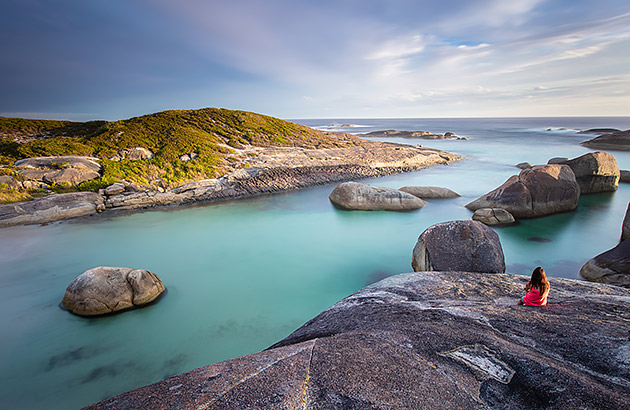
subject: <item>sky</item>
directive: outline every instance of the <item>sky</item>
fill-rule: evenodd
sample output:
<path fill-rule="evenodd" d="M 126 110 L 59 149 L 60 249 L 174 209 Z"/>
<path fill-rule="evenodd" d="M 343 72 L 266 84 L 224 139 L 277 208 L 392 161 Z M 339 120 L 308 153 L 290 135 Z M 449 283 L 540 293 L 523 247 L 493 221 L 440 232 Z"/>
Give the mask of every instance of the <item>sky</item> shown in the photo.
<path fill-rule="evenodd" d="M 169 109 L 216 107 L 247 110 L 287 119 L 314 118 L 518 117 L 545 116 L 630 116 L 630 2 L 624 0 L 307 0 L 0 0 L 0 116 L 80 120 L 116 120 Z"/>

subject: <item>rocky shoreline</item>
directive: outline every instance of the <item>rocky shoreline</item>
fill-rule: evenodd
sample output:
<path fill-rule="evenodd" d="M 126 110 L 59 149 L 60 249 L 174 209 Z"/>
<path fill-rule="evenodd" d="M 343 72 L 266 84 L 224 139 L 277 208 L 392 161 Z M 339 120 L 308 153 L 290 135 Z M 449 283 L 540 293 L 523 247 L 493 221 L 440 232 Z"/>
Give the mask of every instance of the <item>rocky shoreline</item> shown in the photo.
<path fill-rule="evenodd" d="M 308 149 L 297 147 L 259 147 L 242 150 L 235 156 L 234 171 L 219 178 L 196 181 L 168 190 L 143 190 L 134 184 L 120 183 L 110 189 L 101 190 L 97 193 L 81 192 L 54 194 L 26 202 L 0 205 L 0 227 L 45 223 L 116 210 L 144 209 L 164 205 L 186 205 L 249 197 L 264 194 L 294 190 L 328 183 L 383 176 L 416 170 L 430 166 L 461 160 L 460 156 L 437 150 L 400 144 L 371 141 L 361 141 L 354 146 L 341 148 Z"/>
<path fill-rule="evenodd" d="M 119 395 L 89 406 L 85 409 L 141 409 L 307 408 L 315 409 L 381 408 L 506 409 L 541 408 L 564 409 L 624 408 L 630 406 L 628 391 L 630 387 L 630 344 L 628 331 L 630 290 L 608 285 L 568 279 L 551 278 L 549 305 L 545 307 L 528 307 L 515 305 L 528 278 L 520 275 L 455 272 L 421 272 L 397 275 L 371 285 L 340 301 L 267 350 L 199 368 Z"/>

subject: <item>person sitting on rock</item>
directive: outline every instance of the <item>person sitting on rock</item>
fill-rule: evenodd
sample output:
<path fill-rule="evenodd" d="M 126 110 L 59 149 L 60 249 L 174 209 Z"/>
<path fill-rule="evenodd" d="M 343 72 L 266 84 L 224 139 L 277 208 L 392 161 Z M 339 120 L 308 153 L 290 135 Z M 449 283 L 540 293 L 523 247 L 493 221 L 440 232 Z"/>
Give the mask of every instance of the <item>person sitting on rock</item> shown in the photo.
<path fill-rule="evenodd" d="M 518 305 L 541 306 L 547 306 L 547 298 L 550 288 L 550 284 L 546 277 L 545 270 L 541 267 L 534 268 L 531 279 L 525 286 L 525 291 L 528 293 L 518 301 Z"/>

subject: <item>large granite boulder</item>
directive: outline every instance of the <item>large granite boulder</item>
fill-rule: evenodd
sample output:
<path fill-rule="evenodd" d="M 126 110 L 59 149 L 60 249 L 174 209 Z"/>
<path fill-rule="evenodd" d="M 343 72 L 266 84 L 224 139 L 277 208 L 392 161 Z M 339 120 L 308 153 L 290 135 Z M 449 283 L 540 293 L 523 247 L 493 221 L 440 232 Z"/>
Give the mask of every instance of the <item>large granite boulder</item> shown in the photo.
<path fill-rule="evenodd" d="M 428 186 L 406 186 L 399 189 L 402 191 L 408 193 L 422 199 L 432 199 L 453 198 L 460 197 L 459 194 L 447 188 L 442 187 Z"/>
<path fill-rule="evenodd" d="M 552 165 L 539 165 L 522 171 L 517 175 L 511 177 L 501 186 L 465 206 L 472 211 L 483 208 L 501 208 L 507 210 L 516 218 L 527 218 L 574 210 L 577 207 L 580 193 L 580 188 L 576 180 L 575 175 L 569 166 L 556 164 Z"/>
<path fill-rule="evenodd" d="M 626 287 L 630 288 L 630 239 L 627 239 L 608 251 L 604 252 L 589 260 L 580 270 L 580 276 L 588 281 L 597 282 Z"/>
<path fill-rule="evenodd" d="M 329 197 L 330 201 L 337 207 L 348 210 L 377 210 L 400 211 L 406 211 L 418 209 L 424 206 L 425 202 L 417 197 L 402 191 L 388 188 L 376 187 L 354 182 L 346 182 L 338 185 L 332 192 Z"/>
<path fill-rule="evenodd" d="M 24 159 L 14 162 L 19 174 L 24 178 L 28 180 L 39 181 L 50 185 L 54 184 L 61 185 L 75 186 L 81 183 L 94 179 L 99 178 L 101 169 L 98 158 L 79 156 L 52 156 L 48 157 L 37 157 Z"/>
<path fill-rule="evenodd" d="M 586 194 L 613 191 L 617 190 L 620 177 L 620 172 L 614 156 L 605 152 L 591 152 L 563 163 L 568 165 L 573 171 L 580 188 L 581 194 Z"/>
<path fill-rule="evenodd" d="M 550 278 L 551 290 L 548 307 L 528 307 L 515 305 L 529 277 L 519 275 L 441 272 L 425 272 L 393 276 L 359 291 L 329 308 L 268 350 L 199 368 L 117 396 L 87 407 L 92 410 L 153 409 L 413 409 L 630 409 L 630 378 L 628 333 L 630 290 L 575 280 Z"/>
<path fill-rule="evenodd" d="M 46 223 L 66 219 L 93 214 L 105 210 L 104 198 L 100 194 L 89 192 L 76 192 L 74 193 L 56 194 L 32 200 L 32 201 L 0 205 L 0 227 L 4 227 L 17 225 Z"/>
<path fill-rule="evenodd" d="M 507 211 L 503 209 L 499 208 L 482 208 L 475 211 L 472 217 L 473 220 L 481 222 L 487 225 L 507 225 L 515 223 L 514 217 Z"/>
<path fill-rule="evenodd" d="M 621 239 L 622 241 L 630 238 L 630 202 L 629 202 L 623 222 L 622 227 L 622 235 Z"/>
<path fill-rule="evenodd" d="M 413 250 L 411 265 L 414 271 L 457 271 L 480 272 L 501 273 L 505 272 L 505 265 L 504 256 L 499 238 L 496 233 L 481 222 L 463 220 L 440 223 L 427 228 L 420 236 Z"/>
<path fill-rule="evenodd" d="M 143 305 L 153 301 L 164 291 L 164 286 L 158 277 L 152 272 L 123 267 L 97 267 L 86 271 L 71 282 L 67 288 L 61 304 L 67 310 L 77 315 L 86 316 L 101 315 Z"/>

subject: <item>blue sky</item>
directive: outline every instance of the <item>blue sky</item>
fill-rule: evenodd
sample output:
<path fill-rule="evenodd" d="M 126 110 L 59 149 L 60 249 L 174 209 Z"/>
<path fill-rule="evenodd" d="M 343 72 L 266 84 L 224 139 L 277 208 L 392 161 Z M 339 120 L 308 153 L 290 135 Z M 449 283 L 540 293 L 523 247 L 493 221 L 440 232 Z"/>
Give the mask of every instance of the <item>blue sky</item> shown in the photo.
<path fill-rule="evenodd" d="M 630 3 L 626 0 L 439 0 L 180 0 L 176 1 L 158 0 L 0 0 L 0 39 L 2 46 L 0 65 L 0 115 L 52 119 L 120 119 L 162 110 L 219 107 L 248 110 L 284 118 L 434 117 L 573 116 L 630 115 Z"/>

